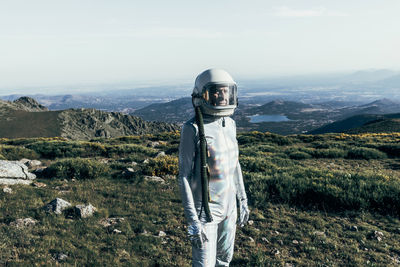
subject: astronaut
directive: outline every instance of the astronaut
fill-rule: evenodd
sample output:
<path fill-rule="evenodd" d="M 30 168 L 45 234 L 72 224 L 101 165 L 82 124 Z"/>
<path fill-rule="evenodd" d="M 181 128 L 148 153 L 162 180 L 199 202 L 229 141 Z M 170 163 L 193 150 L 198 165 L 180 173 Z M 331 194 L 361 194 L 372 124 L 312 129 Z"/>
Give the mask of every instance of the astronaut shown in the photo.
<path fill-rule="evenodd" d="M 233 253 L 236 228 L 236 221 L 241 226 L 245 225 L 249 217 L 249 212 L 242 174 L 238 158 L 238 145 L 236 137 L 236 126 L 234 120 L 230 118 L 237 106 L 237 89 L 236 84 L 232 78 L 226 71 L 219 69 L 208 69 L 197 76 L 192 96 L 192 101 L 197 115 L 185 123 L 182 128 L 179 150 L 179 183 L 184 211 L 188 226 L 188 234 L 192 244 L 192 250 L 193 266 L 229 266 Z M 237 202 L 239 206 L 239 218 L 237 221 Z"/>

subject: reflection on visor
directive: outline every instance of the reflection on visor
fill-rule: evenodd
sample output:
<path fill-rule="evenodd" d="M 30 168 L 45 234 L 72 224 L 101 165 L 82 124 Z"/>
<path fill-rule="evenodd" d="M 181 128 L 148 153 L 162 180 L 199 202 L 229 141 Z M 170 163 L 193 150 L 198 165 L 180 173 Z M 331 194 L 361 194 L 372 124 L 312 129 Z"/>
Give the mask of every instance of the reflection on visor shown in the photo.
<path fill-rule="evenodd" d="M 236 105 L 236 85 L 228 84 L 209 84 L 211 85 L 206 85 L 203 91 L 203 98 L 209 105 L 217 107 Z"/>

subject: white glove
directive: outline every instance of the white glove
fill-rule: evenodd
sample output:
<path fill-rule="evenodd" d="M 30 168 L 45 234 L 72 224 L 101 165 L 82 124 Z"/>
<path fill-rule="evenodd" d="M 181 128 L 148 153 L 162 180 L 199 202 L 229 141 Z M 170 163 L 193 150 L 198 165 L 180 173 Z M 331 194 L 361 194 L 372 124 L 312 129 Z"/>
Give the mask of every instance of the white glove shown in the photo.
<path fill-rule="evenodd" d="M 249 218 L 250 211 L 248 207 L 247 200 L 248 199 L 242 199 L 244 200 L 240 200 L 239 209 L 240 214 L 238 222 L 241 228 L 242 227 L 246 224 Z"/>
<path fill-rule="evenodd" d="M 188 234 L 189 238 L 191 241 L 193 246 L 194 246 L 197 248 L 201 248 L 205 245 L 203 244 L 208 241 L 208 239 L 204 230 L 201 223 L 198 221 L 196 221 L 194 222 L 188 226 Z"/>

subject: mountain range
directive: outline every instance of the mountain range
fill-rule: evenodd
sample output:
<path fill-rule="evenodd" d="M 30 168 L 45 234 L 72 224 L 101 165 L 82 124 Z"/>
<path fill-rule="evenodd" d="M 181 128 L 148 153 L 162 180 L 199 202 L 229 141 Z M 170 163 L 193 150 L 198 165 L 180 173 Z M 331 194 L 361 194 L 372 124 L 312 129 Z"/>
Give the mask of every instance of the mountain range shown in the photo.
<path fill-rule="evenodd" d="M 292 101 L 277 100 L 266 103 L 262 105 L 252 104 L 240 104 L 233 116 L 237 123 L 238 131 L 250 131 L 255 130 L 263 132 L 267 131 L 282 134 L 314 133 L 313 131 L 323 126 L 355 116 L 365 114 L 381 114 L 396 113 L 400 112 L 400 103 L 387 99 L 380 99 L 367 104 L 357 105 L 344 105 L 341 102 L 337 103 L 332 101 L 315 104 L 311 104 Z M 146 120 L 167 122 L 181 124 L 195 115 L 190 98 L 182 98 L 180 99 L 165 103 L 153 104 L 130 113 Z M 286 116 L 288 120 L 279 122 L 266 122 L 250 123 L 250 117 L 258 115 L 277 115 Z M 355 128 L 363 124 L 355 124 Z M 342 129 L 350 129 L 346 127 Z"/>

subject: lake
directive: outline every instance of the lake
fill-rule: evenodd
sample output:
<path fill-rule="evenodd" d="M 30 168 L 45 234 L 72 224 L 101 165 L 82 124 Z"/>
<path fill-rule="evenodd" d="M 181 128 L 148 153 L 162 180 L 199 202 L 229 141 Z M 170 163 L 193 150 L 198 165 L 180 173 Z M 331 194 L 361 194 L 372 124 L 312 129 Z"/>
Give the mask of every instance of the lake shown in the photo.
<path fill-rule="evenodd" d="M 249 116 L 250 120 L 250 123 L 270 122 L 276 122 L 289 121 L 290 119 L 283 115 L 252 115 L 254 116 Z"/>

